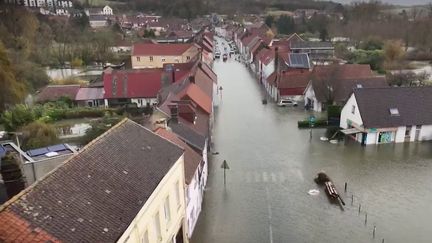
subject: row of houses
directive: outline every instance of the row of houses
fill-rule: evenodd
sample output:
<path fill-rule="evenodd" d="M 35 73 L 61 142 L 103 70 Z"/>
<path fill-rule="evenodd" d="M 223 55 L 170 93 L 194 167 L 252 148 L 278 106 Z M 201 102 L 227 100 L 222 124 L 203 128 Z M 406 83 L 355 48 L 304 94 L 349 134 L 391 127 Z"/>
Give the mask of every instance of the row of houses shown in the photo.
<path fill-rule="evenodd" d="M 77 152 L 71 153 L 65 162 L 59 163 L 53 171 L 47 172 L 33 184 L 28 182 L 28 187 L 0 207 L 0 221 L 9 223 L 0 225 L 0 241 L 32 242 L 38 240 L 58 242 L 79 242 L 84 241 L 107 242 L 188 242 L 193 233 L 201 209 L 208 172 L 208 155 L 214 118 L 214 108 L 218 103 L 217 75 L 211 69 L 212 63 L 206 63 L 201 50 L 196 57 L 177 63 L 161 63 L 161 68 L 145 67 L 125 70 L 107 69 L 102 75 L 102 87 L 58 86 L 48 86 L 38 96 L 41 102 L 43 97 L 52 99 L 70 95 L 78 102 L 81 96 L 95 92 L 103 97 L 102 103 L 110 106 L 129 98 L 128 102 L 153 103 L 154 113 L 139 124 L 127 119 L 121 122 Z M 168 54 L 166 50 L 159 52 L 151 50 L 154 57 Z M 212 34 L 205 34 L 211 42 L 209 47 L 213 47 Z M 169 50 L 171 44 L 162 44 Z M 162 50 L 161 45 L 152 49 Z"/>
<path fill-rule="evenodd" d="M 233 37 L 248 65 L 263 85 L 274 102 L 283 99 L 291 99 L 304 102 L 305 108 L 318 112 L 326 111 L 329 105 L 343 106 L 340 118 L 340 125 L 343 133 L 364 145 L 373 144 L 421 141 L 432 140 L 432 119 L 430 115 L 431 103 L 428 99 L 431 95 L 432 87 L 390 87 L 385 78 L 372 71 L 369 65 L 355 64 L 341 64 L 333 56 L 333 49 L 330 43 L 322 42 L 307 42 L 295 34 L 283 40 L 269 40 L 264 31 L 259 32 L 239 26 L 238 30 L 233 32 Z"/>
<path fill-rule="evenodd" d="M 75 101 L 77 105 L 95 107 L 101 106 L 108 107 L 113 107 L 128 104 L 133 104 L 139 107 L 153 106 L 158 104 L 158 94 L 161 89 L 169 84 L 169 80 L 176 81 L 187 78 L 192 75 L 196 75 L 203 76 L 202 72 L 210 73 L 213 79 L 215 74 L 211 71 L 211 67 L 213 60 L 213 43 L 212 36 L 209 32 L 205 32 L 198 43 L 182 44 L 169 44 L 139 43 L 132 45 L 131 57 L 132 69 L 117 69 L 109 68 L 105 69 L 100 78 L 101 82 L 95 83 L 90 87 L 83 87 L 79 85 L 50 85 L 41 90 L 35 99 L 39 102 L 53 101 L 58 100 L 61 96 L 65 96 Z M 193 64 L 197 65 L 194 69 Z M 184 63 L 188 64 L 180 65 Z"/>

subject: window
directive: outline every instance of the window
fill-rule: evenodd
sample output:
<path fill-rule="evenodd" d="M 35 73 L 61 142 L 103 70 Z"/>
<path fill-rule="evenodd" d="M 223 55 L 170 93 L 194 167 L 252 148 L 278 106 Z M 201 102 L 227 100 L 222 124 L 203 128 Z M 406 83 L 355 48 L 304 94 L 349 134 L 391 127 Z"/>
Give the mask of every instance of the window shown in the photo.
<path fill-rule="evenodd" d="M 400 115 L 398 109 L 396 108 L 390 108 L 390 112 L 391 116 L 399 116 Z"/>
<path fill-rule="evenodd" d="M 363 88 L 362 84 L 357 84 L 356 87 L 359 88 Z"/>
<path fill-rule="evenodd" d="M 190 56 L 187 56 L 186 59 L 189 60 L 190 60 Z"/>
<path fill-rule="evenodd" d="M 164 62 L 167 60 L 165 58 L 161 58 L 161 61 Z"/>
<path fill-rule="evenodd" d="M 150 56 L 149 58 L 150 62 L 153 62 L 153 56 Z"/>
<path fill-rule="evenodd" d="M 136 58 L 136 61 L 140 62 L 140 57 L 138 55 Z"/>
<path fill-rule="evenodd" d="M 352 114 L 355 114 L 356 107 L 354 106 L 356 105 L 353 105 L 351 111 Z"/>
<path fill-rule="evenodd" d="M 143 236 L 142 241 L 142 243 L 149 243 L 150 241 L 149 240 L 148 231 L 146 231 Z"/>
<path fill-rule="evenodd" d="M 157 240 L 160 241 L 162 236 L 161 233 L 160 217 L 159 212 L 157 213 L 156 214 L 154 218 L 154 224 L 156 236 Z"/>
<path fill-rule="evenodd" d="M 180 184 L 178 181 L 176 184 L 175 192 L 177 207 L 180 208 L 181 204 L 180 199 L 181 201 L 180 196 Z"/>
<path fill-rule="evenodd" d="M 170 220 L 170 207 L 169 198 L 168 196 L 165 200 L 164 206 L 164 210 L 166 222 L 169 222 Z"/>

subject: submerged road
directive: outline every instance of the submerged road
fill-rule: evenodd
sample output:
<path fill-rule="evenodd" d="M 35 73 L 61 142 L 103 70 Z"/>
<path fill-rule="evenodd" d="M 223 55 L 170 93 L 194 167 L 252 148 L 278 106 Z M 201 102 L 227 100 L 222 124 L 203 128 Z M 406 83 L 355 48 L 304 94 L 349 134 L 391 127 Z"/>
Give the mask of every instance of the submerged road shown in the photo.
<path fill-rule="evenodd" d="M 192 239 L 193 243 L 232 243 L 337 242 L 382 242 L 383 237 L 387 242 L 431 242 L 432 236 L 432 143 L 394 144 L 364 147 L 354 143 L 330 144 L 319 139 L 326 131 L 321 129 L 314 130 L 312 141 L 309 137 L 309 130 L 298 130 L 297 121 L 305 118 L 310 114 L 300 108 L 279 108 L 273 102 L 263 106 L 261 102 L 263 93 L 260 87 L 244 65 L 231 59 L 226 62 L 216 61 L 213 67 L 218 76 L 219 84 L 223 86 L 222 101 L 217 109 L 215 127 L 213 136 L 214 146 L 213 150 L 220 153 L 211 157 L 209 179 L 202 211 Z M 332 178 L 347 205 L 343 211 L 336 205 L 330 204 L 323 190 L 314 183 L 313 179 L 320 170 L 326 171 Z M 225 158 L 231 168 L 227 172 L 227 184 L 224 188 L 221 164 Z M 318 189 L 322 192 L 316 196 L 312 196 L 307 193 L 310 189 Z M 343 193 L 344 182 L 348 182 L 348 193 Z M 376 225 L 375 239 L 373 239 L 373 229 Z M 365 225 L 365 213 L 368 219 Z M 353 204 L 350 200 L 354 194 Z"/>

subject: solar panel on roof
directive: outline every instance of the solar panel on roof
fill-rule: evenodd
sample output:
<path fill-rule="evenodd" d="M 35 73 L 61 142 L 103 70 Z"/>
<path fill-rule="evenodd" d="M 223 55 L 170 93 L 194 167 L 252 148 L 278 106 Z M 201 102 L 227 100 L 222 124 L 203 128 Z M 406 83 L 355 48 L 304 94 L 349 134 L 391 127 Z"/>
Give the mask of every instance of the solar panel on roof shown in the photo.
<path fill-rule="evenodd" d="M 49 152 L 51 152 L 46 148 L 38 148 L 40 149 L 35 149 L 27 151 L 26 153 L 30 156 L 32 157 L 37 156 L 43 155 Z"/>
<path fill-rule="evenodd" d="M 1 159 L 4 155 L 5 157 L 6 152 L 6 148 L 4 148 L 1 144 L 0 147 L 0 157 Z"/>
<path fill-rule="evenodd" d="M 55 145 L 47 147 L 47 149 L 51 152 L 56 152 L 60 151 L 67 150 L 66 146 L 63 144 L 57 144 L 59 145 Z"/>
<path fill-rule="evenodd" d="M 292 53 L 291 52 L 290 57 L 291 66 L 296 67 L 309 68 L 308 57 L 307 59 L 307 54 L 299 53 Z"/>

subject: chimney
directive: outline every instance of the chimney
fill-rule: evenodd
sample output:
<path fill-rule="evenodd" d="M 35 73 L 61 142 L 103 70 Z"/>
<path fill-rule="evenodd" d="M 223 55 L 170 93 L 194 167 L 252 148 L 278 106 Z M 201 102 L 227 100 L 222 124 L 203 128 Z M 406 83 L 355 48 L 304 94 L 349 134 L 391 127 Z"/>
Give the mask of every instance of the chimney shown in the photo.
<path fill-rule="evenodd" d="M 278 74 L 279 70 L 279 62 L 278 49 L 280 48 L 276 47 L 275 48 L 275 59 L 274 63 L 275 67 L 275 70 Z"/>
<path fill-rule="evenodd" d="M 189 82 L 195 84 L 195 77 L 196 76 L 193 75 L 189 76 Z"/>
<path fill-rule="evenodd" d="M 161 87 L 164 88 L 168 87 L 172 82 L 173 84 L 173 75 L 174 77 L 173 70 L 174 68 L 172 64 L 167 64 L 163 66 L 163 71 L 161 75 Z"/>
<path fill-rule="evenodd" d="M 175 83 L 176 79 L 175 74 L 176 70 L 174 66 L 171 71 L 172 73 L 171 72 L 171 77 L 172 79 L 171 78 L 172 83 Z"/>
<path fill-rule="evenodd" d="M 170 119 L 170 121 L 174 123 L 178 123 L 178 104 L 172 104 L 168 105 L 168 106 L 170 110 L 171 121 Z"/>

